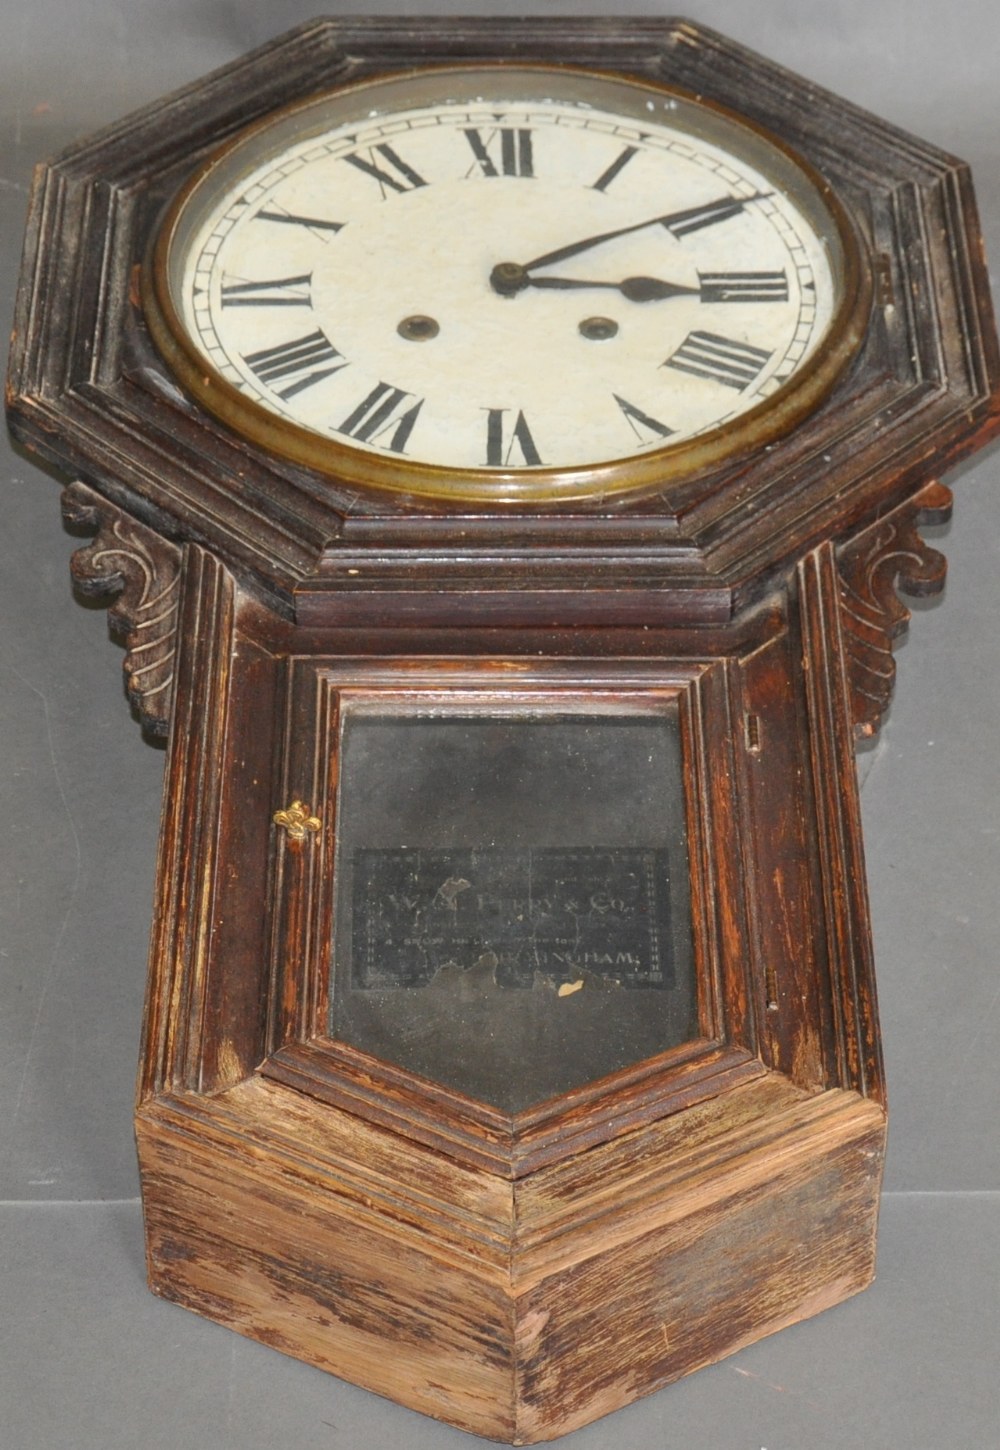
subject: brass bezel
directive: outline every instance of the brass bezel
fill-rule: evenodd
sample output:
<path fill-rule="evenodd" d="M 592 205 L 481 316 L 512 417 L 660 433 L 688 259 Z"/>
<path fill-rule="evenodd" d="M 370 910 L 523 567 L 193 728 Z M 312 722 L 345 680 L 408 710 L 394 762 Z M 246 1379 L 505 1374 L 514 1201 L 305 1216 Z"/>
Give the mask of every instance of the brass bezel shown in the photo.
<path fill-rule="evenodd" d="M 249 442 L 328 478 L 413 502 L 477 509 L 545 508 L 599 506 L 685 482 L 729 461 L 747 456 L 789 432 L 823 402 L 855 356 L 866 334 L 873 292 L 868 253 L 856 225 L 828 182 L 793 149 L 756 123 L 723 106 L 675 87 L 582 67 L 479 62 L 381 74 L 283 106 L 239 132 L 197 168 L 171 203 L 141 269 L 140 297 L 147 324 L 158 349 L 185 389 L 214 416 Z M 698 108 L 715 124 L 744 133 L 750 149 L 798 178 L 808 207 L 829 217 L 842 262 L 841 297 L 826 335 L 809 361 L 776 392 L 737 417 L 695 438 L 636 454 L 585 465 L 513 469 L 461 468 L 424 463 L 355 447 L 284 419 L 246 396 L 212 366 L 191 339 L 170 291 L 171 251 L 190 202 L 224 164 L 259 137 L 336 98 L 359 96 L 390 83 L 425 82 L 454 75 L 502 75 L 509 90 L 511 73 L 614 85 Z"/>

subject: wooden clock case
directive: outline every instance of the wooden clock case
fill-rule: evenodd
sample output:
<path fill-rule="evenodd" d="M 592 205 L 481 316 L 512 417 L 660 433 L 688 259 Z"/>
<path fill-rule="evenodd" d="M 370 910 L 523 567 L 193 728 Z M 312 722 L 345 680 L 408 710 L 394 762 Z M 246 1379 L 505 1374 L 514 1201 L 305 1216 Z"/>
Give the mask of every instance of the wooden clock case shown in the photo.
<path fill-rule="evenodd" d="M 853 753 L 855 736 L 875 731 L 893 685 L 892 643 L 909 618 L 894 590 L 935 593 L 945 566 L 916 528 L 947 516 L 951 496 L 935 477 L 1000 428 L 1000 366 L 972 192 L 965 166 L 706 30 L 681 22 L 392 20 L 316 21 L 63 154 L 37 174 L 7 388 L 12 430 L 77 481 L 65 493 L 67 518 L 97 535 L 73 560 L 79 587 L 114 599 L 130 697 L 148 729 L 170 736 L 137 1122 L 151 1285 L 157 1293 L 396 1400 L 481 1435 L 524 1443 L 555 1437 L 864 1287 L 872 1276 L 886 1118 Z M 183 396 L 151 345 L 137 300 L 137 275 L 162 208 L 201 158 L 234 130 L 309 91 L 413 65 L 509 58 L 593 67 L 672 83 L 729 106 L 786 140 L 829 180 L 861 230 L 874 291 L 870 325 L 857 359 L 823 407 L 781 442 L 651 496 L 591 510 L 450 513 L 337 485 L 254 450 Z M 689 1042 L 512 1113 L 331 1038 L 327 1033 L 340 713 L 357 706 L 518 718 L 545 709 L 672 717 L 679 728 L 699 1029 Z M 290 831 L 272 817 L 298 800 L 308 824 Z"/>

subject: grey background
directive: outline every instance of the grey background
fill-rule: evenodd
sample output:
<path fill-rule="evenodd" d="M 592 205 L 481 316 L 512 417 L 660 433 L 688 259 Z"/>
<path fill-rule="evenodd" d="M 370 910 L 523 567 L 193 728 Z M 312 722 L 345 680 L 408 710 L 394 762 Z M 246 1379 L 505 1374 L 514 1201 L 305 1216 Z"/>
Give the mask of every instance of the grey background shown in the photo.
<path fill-rule="evenodd" d="M 4 1450 L 170 1450 L 195 1442 L 211 1450 L 256 1450 L 275 1445 L 459 1449 L 477 1443 L 155 1300 L 145 1292 L 131 1118 L 163 756 L 143 742 L 122 698 L 119 651 L 107 641 L 104 614 L 73 602 L 66 563 L 75 543 L 60 528 L 57 483 L 2 444 L 0 715 L 0 1443 Z M 859 760 L 892 1118 L 877 1284 L 866 1294 L 566 1439 L 566 1450 L 684 1446 L 686 1450 L 929 1450 L 1000 1446 L 998 1371 L 1000 1260 L 1000 980 L 999 975 L 1000 497 L 996 448 L 958 477 L 956 519 L 942 541 L 951 565 L 944 606 L 919 610 L 900 658 L 896 700 L 878 745 Z M 315 12 L 306 0 L 0 0 L 0 308 L 9 316 L 31 165 L 73 139 L 221 63 Z M 973 162 L 991 257 L 1000 266 L 1000 116 L 996 80 L 1000 16 L 995 0 L 824 0 L 691 0 L 687 12 Z M 359 4 L 351 10 L 504 13 L 502 5 Z M 606 6 L 520 1 L 524 14 L 604 13 Z M 633 13 L 670 13 L 632 0 Z"/>

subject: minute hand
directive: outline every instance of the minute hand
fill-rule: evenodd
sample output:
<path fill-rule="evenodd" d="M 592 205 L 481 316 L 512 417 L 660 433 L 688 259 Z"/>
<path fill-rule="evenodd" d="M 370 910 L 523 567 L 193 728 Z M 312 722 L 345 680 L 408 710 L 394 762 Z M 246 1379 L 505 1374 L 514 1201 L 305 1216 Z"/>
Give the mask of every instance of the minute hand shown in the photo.
<path fill-rule="evenodd" d="M 747 197 L 724 196 L 707 203 L 675 212 L 661 215 L 617 229 L 592 236 L 544 254 L 525 264 L 523 270 L 528 272 L 566 260 L 603 243 L 655 225 L 662 225 L 678 238 L 694 231 L 738 215 L 749 202 L 762 199 L 765 193 L 756 193 Z"/>

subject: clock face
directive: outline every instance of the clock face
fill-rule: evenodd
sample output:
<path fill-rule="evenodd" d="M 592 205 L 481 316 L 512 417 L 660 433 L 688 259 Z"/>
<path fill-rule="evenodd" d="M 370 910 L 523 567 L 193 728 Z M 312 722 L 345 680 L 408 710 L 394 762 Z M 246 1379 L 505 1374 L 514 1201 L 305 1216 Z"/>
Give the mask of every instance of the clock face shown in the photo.
<path fill-rule="evenodd" d="M 865 291 L 849 224 L 819 179 L 777 144 L 725 113 L 677 93 L 578 71 L 481 69 L 426 72 L 331 93 L 261 123 L 226 148 L 185 188 L 160 236 L 146 297 L 154 336 L 200 400 L 257 443 L 329 474 L 380 488 L 472 502 L 555 502 L 607 496 L 655 486 L 777 436 L 819 401 L 847 362 L 858 340 Z"/>

